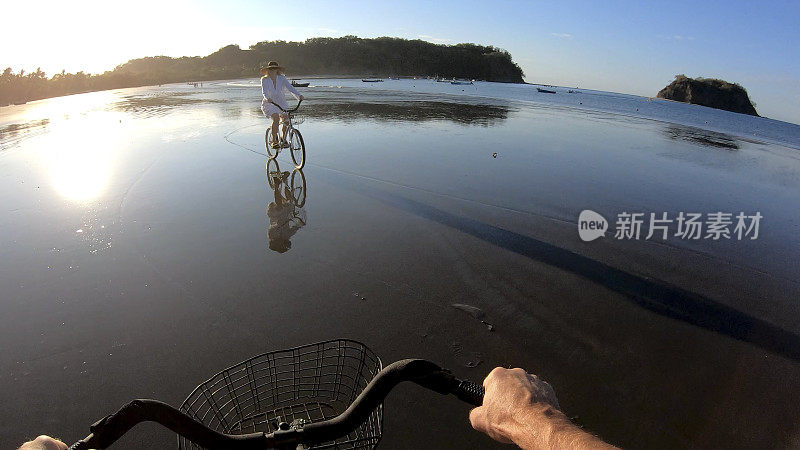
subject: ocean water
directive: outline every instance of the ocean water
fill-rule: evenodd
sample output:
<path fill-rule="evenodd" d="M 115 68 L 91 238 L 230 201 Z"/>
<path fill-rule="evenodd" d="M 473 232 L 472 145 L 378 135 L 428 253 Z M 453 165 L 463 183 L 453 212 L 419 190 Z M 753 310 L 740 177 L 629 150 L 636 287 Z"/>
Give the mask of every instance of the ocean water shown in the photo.
<path fill-rule="evenodd" d="M 607 112 L 696 127 L 707 130 L 730 134 L 739 137 L 780 144 L 800 149 L 800 125 L 762 117 L 756 117 L 656 98 L 578 88 L 484 82 L 477 81 L 472 85 L 453 85 L 448 82 L 436 82 L 425 79 L 386 80 L 381 83 L 364 83 L 357 79 L 308 79 L 311 88 L 347 88 L 369 91 L 387 92 L 398 91 L 401 96 L 410 93 L 439 94 L 519 101 L 593 111 Z M 232 86 L 258 86 L 258 81 L 242 80 L 227 83 Z M 537 87 L 557 92 L 555 94 L 537 92 Z"/>
<path fill-rule="evenodd" d="M 486 83 L 458 86 L 426 80 L 389 80 L 379 83 L 332 79 L 312 80 L 296 118 L 307 147 L 307 166 L 298 173 L 285 153 L 269 162 L 263 149 L 267 122 L 261 113 L 258 80 L 218 81 L 196 87 L 178 84 L 83 94 L 0 108 L 0 374 L 7 406 L 0 413 L 0 446 L 10 448 L 42 432 L 73 441 L 88 434 L 88 425 L 134 398 L 156 398 L 178 406 L 196 385 L 218 371 L 259 353 L 334 338 L 362 340 L 386 362 L 408 357 L 428 358 L 462 376 L 479 382 L 494 366 L 522 366 L 553 383 L 565 412 L 582 426 L 625 448 L 783 448 L 796 446 L 800 428 L 797 393 L 800 382 L 800 282 L 800 163 L 797 125 L 647 98 L 562 88 L 555 94 L 538 93 L 534 86 Z M 386 400 L 383 448 L 502 448 L 469 428 L 466 404 L 403 385 Z M 590 243 L 578 238 L 578 216 L 588 208 L 613 223 L 621 212 L 676 216 L 681 212 L 762 214 L 758 238 L 682 239 L 672 228 L 668 238 L 615 239 L 613 231 Z M 270 214 L 286 193 L 270 185 L 268 174 L 282 171 L 304 186 L 305 202 L 291 204 L 292 222 L 287 228 Z M 155 426 L 141 426 L 129 433 L 114 449 L 174 446 L 174 435 Z M 483 311 L 479 320 L 452 304 L 469 304 Z"/>

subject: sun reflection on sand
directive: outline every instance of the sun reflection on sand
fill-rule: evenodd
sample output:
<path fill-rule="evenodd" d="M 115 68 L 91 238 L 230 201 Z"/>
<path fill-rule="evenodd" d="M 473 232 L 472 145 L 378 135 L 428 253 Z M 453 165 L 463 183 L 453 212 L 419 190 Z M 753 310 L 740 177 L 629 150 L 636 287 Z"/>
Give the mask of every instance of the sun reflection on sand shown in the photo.
<path fill-rule="evenodd" d="M 55 118 L 60 117 L 71 117 L 77 114 L 86 113 L 90 111 L 102 109 L 112 102 L 118 99 L 118 95 L 115 95 L 115 91 L 100 91 L 78 94 L 76 94 L 29 102 L 23 114 L 20 118 L 25 119 L 33 119 L 43 117 Z"/>
<path fill-rule="evenodd" d="M 119 149 L 121 128 L 115 114 L 97 113 L 74 120 L 60 121 L 56 123 L 43 141 L 42 154 L 46 165 L 49 169 L 53 186 L 60 195 L 74 202 L 87 203 L 95 200 L 103 194 L 113 175 L 114 161 Z"/>
<path fill-rule="evenodd" d="M 115 167 L 119 159 L 124 156 L 131 143 L 124 139 L 124 135 L 136 135 L 140 140 L 156 139 L 162 142 L 177 142 L 190 140 L 202 134 L 203 130 L 217 126 L 221 117 L 217 109 L 203 107 L 206 102 L 184 101 L 177 103 L 169 101 L 170 96 L 139 96 L 128 92 L 128 96 L 121 96 L 119 92 L 108 91 L 55 98 L 34 102 L 12 117 L 5 117 L 5 120 L 14 122 L 38 120 L 46 121 L 47 132 L 40 135 L 31 135 L 24 146 L 17 146 L 21 151 L 24 147 L 36 152 L 45 170 L 49 173 L 53 188 L 59 194 L 70 201 L 83 204 L 96 201 L 104 194 L 114 178 Z M 164 120 L 164 115 L 170 115 L 170 120 Z"/>

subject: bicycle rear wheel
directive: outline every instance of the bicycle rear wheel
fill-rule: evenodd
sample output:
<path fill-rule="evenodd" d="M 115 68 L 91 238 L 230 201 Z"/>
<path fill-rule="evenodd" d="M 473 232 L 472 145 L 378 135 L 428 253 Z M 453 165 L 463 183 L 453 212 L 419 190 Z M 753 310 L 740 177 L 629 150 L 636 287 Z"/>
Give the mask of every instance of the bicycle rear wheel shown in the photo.
<path fill-rule="evenodd" d="M 278 429 L 281 422 L 306 424 L 332 418 L 343 412 L 382 368 L 381 360 L 365 345 L 351 340 L 333 340 L 259 355 L 222 371 L 196 388 L 181 405 L 180 410 L 212 429 L 223 433 L 238 435 L 257 432 L 271 433 Z M 382 405 L 378 405 L 357 429 L 346 436 L 309 447 L 316 448 L 361 449 L 374 448 L 380 440 L 382 431 Z M 179 449 L 198 449 L 203 448 L 179 436 L 178 441 Z"/>
<path fill-rule="evenodd" d="M 267 154 L 270 159 L 275 158 L 277 155 L 279 150 L 276 143 L 272 143 L 271 129 L 272 128 L 268 127 L 265 133 L 265 147 Z"/>
<path fill-rule="evenodd" d="M 291 155 L 292 159 L 295 164 L 296 168 L 301 169 L 304 167 L 305 157 L 305 147 L 303 139 L 298 129 L 292 129 L 289 134 L 288 139 L 290 146 Z"/>

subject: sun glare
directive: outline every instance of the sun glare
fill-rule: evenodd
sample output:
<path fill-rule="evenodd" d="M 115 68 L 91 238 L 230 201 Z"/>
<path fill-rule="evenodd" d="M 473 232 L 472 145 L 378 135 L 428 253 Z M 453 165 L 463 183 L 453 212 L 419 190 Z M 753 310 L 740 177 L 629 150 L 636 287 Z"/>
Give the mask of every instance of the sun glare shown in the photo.
<path fill-rule="evenodd" d="M 107 156 L 99 147 L 72 147 L 69 151 L 54 157 L 52 161 L 52 177 L 54 186 L 59 193 L 71 200 L 83 203 L 93 200 L 101 194 L 106 186 L 110 175 L 110 166 Z"/>
<path fill-rule="evenodd" d="M 108 3 L 95 0 L 72 2 L 44 0 L 40 2 L 11 2 L 3 7 L 4 17 L 8 18 L 0 29 L 0 38 L 9 45 L 4 45 L 2 63 L 11 65 L 13 69 L 24 68 L 29 72 L 39 66 L 50 76 L 61 71 L 74 72 L 101 73 L 134 58 L 164 54 L 179 56 L 183 54 L 207 54 L 215 48 L 194 48 L 194 40 L 207 45 L 205 36 L 198 37 L 198 21 L 206 22 L 201 9 L 187 0 L 179 0 L 172 2 L 161 2 L 154 0 L 140 0 L 134 8 L 129 8 L 122 14 Z"/>
<path fill-rule="evenodd" d="M 113 175 L 114 159 L 120 142 L 119 130 L 112 113 L 99 112 L 73 119 L 57 121 L 50 129 L 47 138 L 42 141 L 42 154 L 46 165 L 49 169 L 53 186 L 56 192 L 72 202 L 89 203 L 99 198 L 105 191 Z"/>

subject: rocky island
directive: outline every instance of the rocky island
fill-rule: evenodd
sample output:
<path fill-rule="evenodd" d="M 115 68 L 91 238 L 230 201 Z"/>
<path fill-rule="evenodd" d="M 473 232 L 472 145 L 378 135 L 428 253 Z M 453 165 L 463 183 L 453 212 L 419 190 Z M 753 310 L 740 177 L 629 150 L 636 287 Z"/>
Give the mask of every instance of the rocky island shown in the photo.
<path fill-rule="evenodd" d="M 691 78 L 684 75 L 677 75 L 674 81 L 658 92 L 657 97 L 682 102 L 756 116 L 759 116 L 745 89 L 741 85 L 718 79 L 702 78 Z"/>

